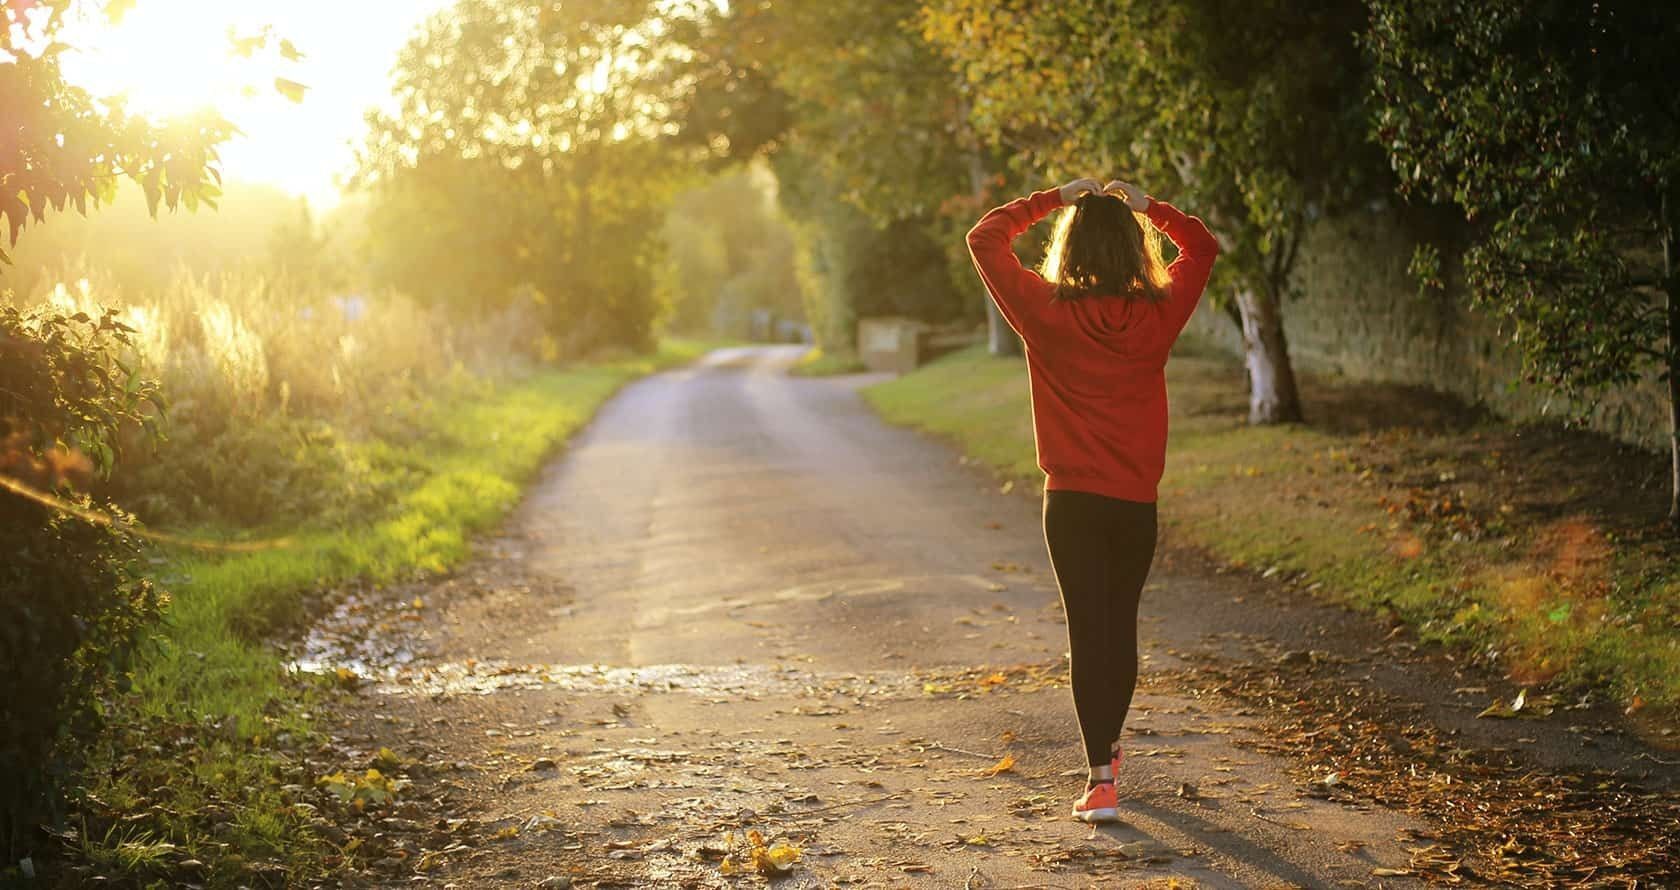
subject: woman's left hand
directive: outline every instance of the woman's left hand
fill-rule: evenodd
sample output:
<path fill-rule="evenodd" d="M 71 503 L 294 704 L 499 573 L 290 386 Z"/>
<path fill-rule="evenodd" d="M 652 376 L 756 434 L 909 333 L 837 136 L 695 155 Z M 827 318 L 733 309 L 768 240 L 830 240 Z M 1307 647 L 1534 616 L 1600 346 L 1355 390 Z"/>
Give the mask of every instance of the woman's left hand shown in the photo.
<path fill-rule="evenodd" d="M 1082 194 L 1087 192 L 1094 193 L 1101 193 L 1104 187 L 1099 181 L 1093 178 L 1079 178 L 1059 187 L 1060 198 L 1064 204 L 1071 204 Z"/>
<path fill-rule="evenodd" d="M 1148 210 L 1151 199 L 1142 188 L 1120 180 L 1114 180 L 1103 187 L 1103 193 L 1114 194 L 1122 199 L 1134 212 L 1143 213 Z"/>

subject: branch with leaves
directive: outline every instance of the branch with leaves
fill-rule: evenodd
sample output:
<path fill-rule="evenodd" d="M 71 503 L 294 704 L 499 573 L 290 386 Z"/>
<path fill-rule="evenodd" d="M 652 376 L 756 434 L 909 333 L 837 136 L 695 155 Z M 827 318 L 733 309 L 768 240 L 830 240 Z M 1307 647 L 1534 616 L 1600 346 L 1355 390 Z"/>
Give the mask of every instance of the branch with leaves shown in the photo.
<path fill-rule="evenodd" d="M 0 6 L 0 217 L 7 225 L 8 244 L 14 246 L 26 225 L 44 222 L 48 213 L 73 208 L 83 215 L 113 198 L 123 177 L 141 186 L 153 216 L 159 208 L 196 210 L 201 204 L 214 208 L 220 195 L 219 148 L 238 132 L 231 122 L 213 110 L 156 122 L 129 112 L 121 97 L 99 98 L 63 78 L 60 59 L 72 47 L 60 39 L 65 25 L 77 15 L 99 13 L 114 26 L 133 5 L 132 0 L 37 0 Z M 232 39 L 236 50 L 251 55 L 275 39 L 270 28 L 250 37 Z M 296 102 L 302 100 L 304 85 L 276 77 L 275 88 Z M 302 59 L 302 53 L 284 39 L 278 41 L 280 57 L 288 62 Z M 10 257 L 0 248 L 0 262 L 10 264 Z"/>

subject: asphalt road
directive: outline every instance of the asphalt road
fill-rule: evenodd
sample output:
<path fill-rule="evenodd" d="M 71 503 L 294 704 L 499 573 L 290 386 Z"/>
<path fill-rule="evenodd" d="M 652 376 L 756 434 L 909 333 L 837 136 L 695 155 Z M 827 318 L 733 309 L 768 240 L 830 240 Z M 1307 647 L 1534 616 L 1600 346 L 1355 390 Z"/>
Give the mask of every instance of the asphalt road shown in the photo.
<path fill-rule="evenodd" d="M 942 444 L 876 420 L 855 392 L 870 376 L 806 380 L 785 374 L 799 348 L 732 349 L 626 387 L 547 470 L 516 514 L 462 572 L 372 607 L 358 605 L 325 622 L 317 658 L 355 659 L 370 678 L 345 738 L 372 751 L 385 744 L 431 768 L 426 794 L 443 817 L 469 818 L 502 837 L 438 853 L 418 877 L 392 878 L 391 886 L 506 887 L 570 875 L 579 886 L 714 887 L 743 885 L 723 871 L 726 835 L 754 829 L 803 850 L 781 887 L 1122 887 L 1177 879 L 1193 887 L 1410 886 L 1414 878 L 1373 875 L 1373 869 L 1405 869 L 1409 845 L 1429 828 L 1403 812 L 1309 795 L 1288 761 L 1238 744 L 1257 733 L 1255 714 L 1194 697 L 1160 679 L 1197 654 L 1314 647 L 1361 656 L 1372 684 L 1438 688 L 1434 668 L 1401 669 L 1383 655 L 1386 628 L 1273 590 L 1234 594 L 1221 577 L 1166 548 L 1144 596 L 1144 683 L 1128 726 L 1119 824 L 1092 828 L 1067 818 L 1084 771 L 1062 660 L 1067 643 L 1032 492 L 1005 491 Z M 1561 748 L 1543 756 L 1567 762 L 1577 752 Z"/>

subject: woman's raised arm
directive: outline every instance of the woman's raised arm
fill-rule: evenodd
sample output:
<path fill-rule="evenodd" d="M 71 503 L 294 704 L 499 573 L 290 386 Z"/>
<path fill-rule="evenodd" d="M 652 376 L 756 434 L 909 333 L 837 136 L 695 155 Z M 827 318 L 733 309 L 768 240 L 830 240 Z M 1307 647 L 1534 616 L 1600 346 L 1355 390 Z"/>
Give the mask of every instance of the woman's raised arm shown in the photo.
<path fill-rule="evenodd" d="M 966 240 L 974 264 L 989 294 L 1010 326 L 1025 340 L 1031 317 L 1048 303 L 1051 287 L 1038 273 L 1024 267 L 1011 246 L 1015 238 L 1056 209 L 1074 200 L 1082 193 L 1101 191 L 1101 186 L 1095 179 L 1081 178 L 1055 189 L 1041 190 L 988 211 L 969 232 Z"/>
<path fill-rule="evenodd" d="M 1176 331 L 1182 329 L 1195 309 L 1210 277 L 1212 266 L 1219 250 L 1217 239 L 1199 218 L 1187 215 L 1171 204 L 1151 198 L 1141 188 L 1116 180 L 1105 186 L 1104 191 L 1119 194 L 1133 210 L 1144 214 L 1178 249 L 1178 255 L 1167 269 L 1171 281 L 1167 311 Z"/>

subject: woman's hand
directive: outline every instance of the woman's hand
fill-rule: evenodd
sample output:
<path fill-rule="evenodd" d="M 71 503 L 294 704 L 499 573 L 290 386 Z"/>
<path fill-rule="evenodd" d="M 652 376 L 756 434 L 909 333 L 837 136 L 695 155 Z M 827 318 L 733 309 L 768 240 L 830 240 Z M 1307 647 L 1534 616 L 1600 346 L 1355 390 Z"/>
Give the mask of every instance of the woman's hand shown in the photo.
<path fill-rule="evenodd" d="M 1059 192 L 1063 204 L 1072 204 L 1084 192 L 1099 193 L 1103 190 L 1101 183 L 1093 178 L 1081 178 L 1072 181 L 1060 187 Z"/>
<path fill-rule="evenodd" d="M 1118 180 L 1113 180 L 1101 189 L 1103 194 L 1113 194 L 1119 197 L 1135 212 L 1141 213 L 1147 211 L 1151 200 L 1145 191 L 1134 185 Z"/>

